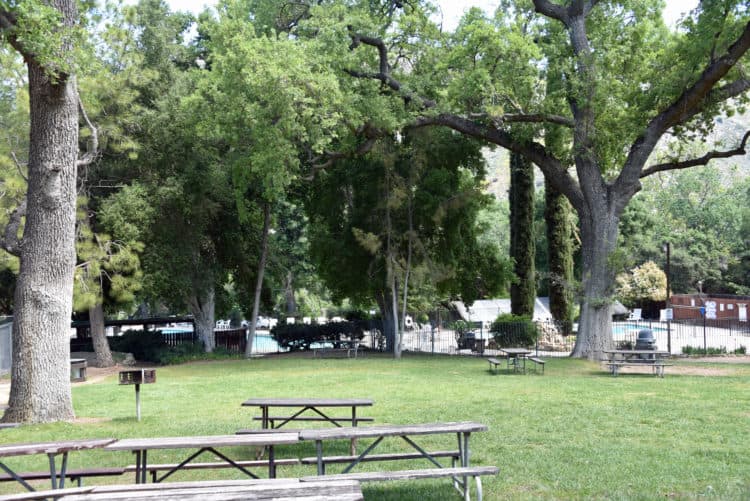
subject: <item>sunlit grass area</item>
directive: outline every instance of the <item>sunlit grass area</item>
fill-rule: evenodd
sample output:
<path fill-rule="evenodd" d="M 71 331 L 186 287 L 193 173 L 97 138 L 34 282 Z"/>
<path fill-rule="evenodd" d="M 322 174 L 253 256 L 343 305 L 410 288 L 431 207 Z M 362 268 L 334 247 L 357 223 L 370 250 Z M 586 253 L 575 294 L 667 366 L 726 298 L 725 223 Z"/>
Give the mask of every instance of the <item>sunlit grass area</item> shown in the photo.
<path fill-rule="evenodd" d="M 142 420 L 136 422 L 134 387 L 119 385 L 115 375 L 97 383 L 77 384 L 73 391 L 77 422 L 30 426 L 0 431 L 1 443 L 104 437 L 132 437 L 230 434 L 243 427 L 259 427 L 256 409 L 240 406 L 249 397 L 367 397 L 376 402 L 360 414 L 375 418 L 374 424 L 473 420 L 486 424 L 490 431 L 471 435 L 471 464 L 499 466 L 499 476 L 484 479 L 485 499 L 750 499 L 750 390 L 750 365 L 678 361 L 662 380 L 649 374 L 624 374 L 614 379 L 597 364 L 578 360 L 548 360 L 544 375 L 490 374 L 484 358 L 408 356 L 399 361 L 377 356 L 354 359 L 317 359 L 283 356 L 246 361 L 209 362 L 157 368 L 157 383 L 141 386 Z M 460 499 L 447 480 L 364 484 L 365 499 L 416 500 Z M 135 463 L 131 453 L 88 451 L 71 454 L 69 468 L 96 466 L 123 466 Z M 48 468 L 45 455 L 10 458 L 6 463 L 18 471 L 34 471 Z M 242 478 L 239 473 L 228 470 L 177 473 L 173 479 Z M 277 448 L 277 457 L 302 457 L 314 455 L 314 443 Z M 149 463 L 179 461 L 187 455 L 185 451 L 151 451 Z M 455 448 L 455 436 L 435 436 L 420 441 L 429 449 Z M 293 477 L 315 474 L 312 466 L 281 467 L 278 475 Z M 347 454 L 347 441 L 327 447 L 326 454 Z M 254 459 L 255 451 L 238 449 L 230 452 L 235 458 Z M 92 481 L 88 483 L 134 481 L 132 475 Z M 357 467 L 364 471 L 393 466 L 367 462 Z M 2 492 L 20 492 L 20 486 L 3 482 Z M 395 451 L 405 447 L 396 440 L 381 445 Z M 424 467 L 428 464 L 404 464 L 403 468 Z"/>

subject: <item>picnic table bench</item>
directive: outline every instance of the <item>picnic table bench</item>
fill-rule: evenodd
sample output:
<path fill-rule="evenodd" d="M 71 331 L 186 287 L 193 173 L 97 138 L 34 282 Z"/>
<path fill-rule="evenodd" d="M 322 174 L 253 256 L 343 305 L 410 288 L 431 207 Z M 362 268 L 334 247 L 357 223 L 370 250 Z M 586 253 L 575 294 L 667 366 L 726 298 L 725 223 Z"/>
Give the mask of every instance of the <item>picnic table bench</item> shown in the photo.
<path fill-rule="evenodd" d="M 136 457 L 135 474 L 137 483 L 146 483 L 146 475 L 149 470 L 147 456 L 148 450 L 161 449 L 197 449 L 197 451 L 189 456 L 179 464 L 171 465 L 161 477 L 154 477 L 154 482 L 161 482 L 179 470 L 185 470 L 187 465 L 204 452 L 209 452 L 220 458 L 226 463 L 254 479 L 259 478 L 239 462 L 233 460 L 216 449 L 223 447 L 251 446 L 267 447 L 269 451 L 268 461 L 262 464 L 268 466 L 269 477 L 273 479 L 276 475 L 276 462 L 274 452 L 274 446 L 284 444 L 294 444 L 299 442 L 298 433 L 267 433 L 250 435 L 226 435 L 208 436 L 123 439 L 106 446 L 106 450 L 116 451 L 124 450 L 133 452 Z"/>
<path fill-rule="evenodd" d="M 324 475 L 328 478 L 365 481 L 401 480 L 427 478 L 452 478 L 454 486 L 468 501 L 469 497 L 469 478 L 475 479 L 477 499 L 482 500 L 482 489 L 480 476 L 497 474 L 499 468 L 492 466 L 474 467 L 470 466 L 469 438 L 472 432 L 487 431 L 486 425 L 473 422 L 451 422 L 405 425 L 385 425 L 365 427 L 350 427 L 300 430 L 300 441 L 314 441 L 316 448 L 316 458 L 303 458 L 303 463 L 317 463 L 317 476 L 303 477 L 302 482 L 317 480 Z M 361 462 L 370 461 L 388 461 L 390 460 L 421 459 L 433 464 L 433 468 L 350 473 Z M 369 438 L 376 439 L 358 456 L 323 456 L 323 441 L 343 439 L 350 440 Z M 458 442 L 458 450 L 432 453 L 417 444 L 414 437 L 437 434 L 456 434 Z M 417 453 L 396 453 L 375 455 L 370 453 L 388 437 L 399 437 L 411 446 Z M 332 463 L 343 463 L 347 465 L 341 473 L 331 475 L 326 472 L 325 465 Z M 456 459 L 452 459 L 452 467 L 446 467 L 438 461 L 438 457 L 447 457 L 456 458 L 460 466 L 456 466 Z"/>
<path fill-rule="evenodd" d="M 68 455 L 72 451 L 100 448 L 115 442 L 115 439 L 108 438 L 104 439 L 90 439 L 37 443 L 25 443 L 0 445 L 0 468 L 11 479 L 16 481 L 30 491 L 35 490 L 26 480 L 23 476 L 12 470 L 2 459 L 17 456 L 41 454 L 47 454 L 49 463 L 49 472 L 43 473 L 41 478 L 49 478 L 52 489 L 63 488 L 66 480 L 69 476 L 67 471 Z M 57 469 L 55 457 L 59 455 L 63 456 L 59 470 Z M 84 472 L 79 472 L 80 476 Z"/>
<path fill-rule="evenodd" d="M 64 501 L 108 501 L 112 500 L 149 501 L 156 499 L 170 501 L 199 501 L 212 500 L 217 501 L 262 500 L 357 501 L 364 500 L 359 482 L 348 480 L 307 482 L 303 483 L 296 479 L 264 479 L 262 480 L 236 480 L 181 482 L 158 484 L 106 485 L 6 496 L 0 496 L 0 501 L 28 501 L 51 498 Z"/>
<path fill-rule="evenodd" d="M 84 478 L 111 476 L 118 476 L 122 475 L 126 472 L 126 468 L 122 467 L 101 467 L 97 468 L 85 468 L 67 469 L 64 476 L 69 480 L 76 482 L 77 486 L 82 486 Z M 0 475 L 0 482 L 15 481 L 19 477 L 25 481 L 45 480 L 50 478 L 50 471 L 35 471 L 33 472 L 16 472 L 15 477 L 6 473 Z M 61 480 L 60 473 L 57 478 L 58 484 Z"/>

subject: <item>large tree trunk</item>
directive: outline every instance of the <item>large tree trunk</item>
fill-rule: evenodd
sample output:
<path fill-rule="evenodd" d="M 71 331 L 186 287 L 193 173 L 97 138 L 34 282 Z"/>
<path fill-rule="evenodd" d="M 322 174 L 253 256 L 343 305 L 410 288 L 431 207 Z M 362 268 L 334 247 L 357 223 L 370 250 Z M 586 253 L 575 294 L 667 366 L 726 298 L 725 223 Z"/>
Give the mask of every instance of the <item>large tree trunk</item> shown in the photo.
<path fill-rule="evenodd" d="M 603 202 L 583 213 L 579 212 L 582 242 L 583 296 L 576 344 L 571 355 L 575 357 L 584 357 L 594 361 L 603 359 L 603 350 L 612 348 L 611 308 L 613 300 L 613 288 L 615 272 L 612 259 L 616 246 L 618 231 L 619 215 L 613 208 L 614 204 Z"/>
<path fill-rule="evenodd" d="M 398 335 L 398 315 L 396 310 L 394 310 L 394 303 L 391 293 L 382 290 L 377 299 L 378 306 L 381 314 L 382 320 L 383 335 L 385 339 L 385 348 L 386 352 L 395 353 Z"/>
<path fill-rule="evenodd" d="M 559 325 L 562 334 L 567 335 L 572 332 L 573 316 L 572 293 L 573 271 L 572 210 L 566 198 L 555 189 L 549 182 L 545 180 L 545 216 L 547 240 L 549 274 L 548 279 L 550 312 Z"/>
<path fill-rule="evenodd" d="M 253 306 L 249 328 L 245 352 L 245 358 L 251 357 L 255 334 L 256 325 L 259 312 L 260 299 L 264 277 L 268 251 L 268 240 L 270 231 L 271 219 L 271 209 L 270 205 L 267 201 L 263 206 L 264 222 L 262 231 L 261 248 L 254 294 Z"/>
<path fill-rule="evenodd" d="M 115 365 L 110 349 L 106 335 L 104 318 L 103 305 L 99 303 L 89 309 L 89 317 L 90 331 L 94 349 L 96 356 L 96 367 L 111 367 Z"/>
<path fill-rule="evenodd" d="M 70 347 L 69 340 L 75 259 L 76 166 L 78 147 L 77 91 L 74 77 L 61 77 L 53 84 L 43 69 L 28 59 L 30 106 L 30 140 L 26 222 L 20 252 L 20 268 L 14 296 L 13 349 L 12 381 L 8 408 L 2 419 L 7 422 L 47 422 L 72 419 L 74 415 L 70 383 Z M 75 12 L 74 2 L 65 2 L 67 10 Z M 68 12 L 66 18 L 74 15 Z"/>
<path fill-rule="evenodd" d="M 533 164 L 518 153 L 510 153 L 510 252 L 514 265 L 514 280 L 510 287 L 511 305 L 511 312 L 515 315 L 533 317 L 536 294 L 534 224 L 534 179 Z"/>
<path fill-rule="evenodd" d="M 215 338 L 214 334 L 215 322 L 215 293 L 213 287 L 208 287 L 200 296 L 198 291 L 194 290 L 192 295 L 188 299 L 189 306 L 194 318 L 194 325 L 196 334 L 203 344 L 206 352 L 212 352 L 215 346 Z"/>

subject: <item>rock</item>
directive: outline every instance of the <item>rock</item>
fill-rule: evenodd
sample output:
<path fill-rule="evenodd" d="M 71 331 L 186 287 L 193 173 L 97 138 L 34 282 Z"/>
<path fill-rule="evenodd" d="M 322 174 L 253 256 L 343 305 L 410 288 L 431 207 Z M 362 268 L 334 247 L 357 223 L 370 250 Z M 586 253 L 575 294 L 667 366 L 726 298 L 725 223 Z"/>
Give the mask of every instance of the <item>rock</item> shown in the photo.
<path fill-rule="evenodd" d="M 126 353 L 125 357 L 121 363 L 124 366 L 133 366 L 137 363 L 132 353 Z"/>

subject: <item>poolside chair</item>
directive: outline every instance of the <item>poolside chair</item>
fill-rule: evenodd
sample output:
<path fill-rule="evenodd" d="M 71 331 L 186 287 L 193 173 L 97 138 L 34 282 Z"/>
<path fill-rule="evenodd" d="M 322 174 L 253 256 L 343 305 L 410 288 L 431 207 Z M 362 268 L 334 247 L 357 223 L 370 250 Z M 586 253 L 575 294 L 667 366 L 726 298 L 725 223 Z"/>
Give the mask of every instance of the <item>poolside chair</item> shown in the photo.
<path fill-rule="evenodd" d="M 642 309 L 640 308 L 634 308 L 632 312 L 631 311 L 627 319 L 629 321 L 641 321 L 642 319 L 641 315 L 642 313 Z"/>

